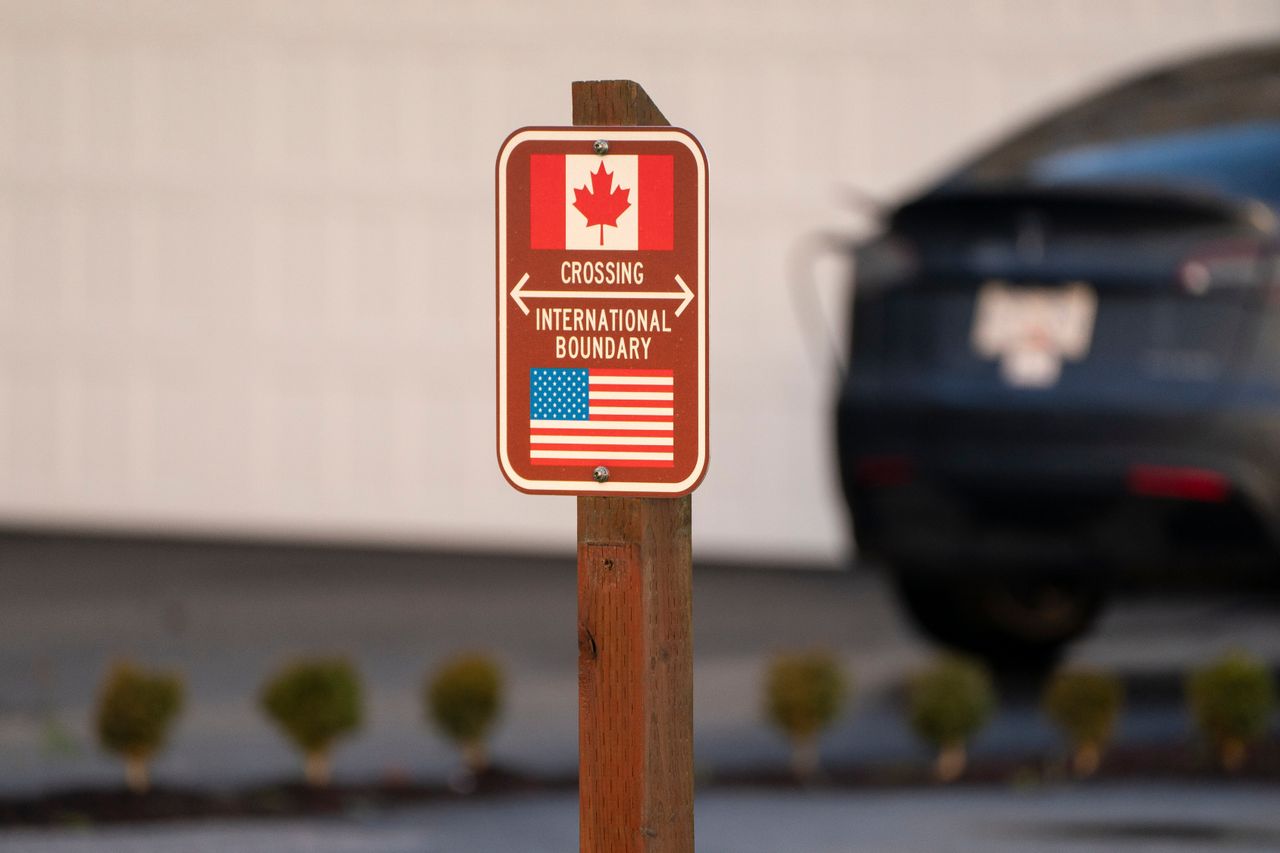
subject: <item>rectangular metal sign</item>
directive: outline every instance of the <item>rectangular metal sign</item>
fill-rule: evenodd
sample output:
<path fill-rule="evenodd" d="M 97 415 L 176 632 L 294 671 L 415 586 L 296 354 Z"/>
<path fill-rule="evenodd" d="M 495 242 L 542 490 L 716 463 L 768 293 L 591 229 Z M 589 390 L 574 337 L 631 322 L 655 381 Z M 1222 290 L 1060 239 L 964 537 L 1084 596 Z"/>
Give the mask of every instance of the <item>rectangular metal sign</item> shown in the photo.
<path fill-rule="evenodd" d="M 702 148 L 691 134 L 677 128 L 572 128 L 519 129 L 504 142 L 497 160 L 497 392 L 498 456 L 502 471 L 513 487 L 529 493 L 677 496 L 691 492 L 704 477 L 708 457 L 707 168 Z"/>

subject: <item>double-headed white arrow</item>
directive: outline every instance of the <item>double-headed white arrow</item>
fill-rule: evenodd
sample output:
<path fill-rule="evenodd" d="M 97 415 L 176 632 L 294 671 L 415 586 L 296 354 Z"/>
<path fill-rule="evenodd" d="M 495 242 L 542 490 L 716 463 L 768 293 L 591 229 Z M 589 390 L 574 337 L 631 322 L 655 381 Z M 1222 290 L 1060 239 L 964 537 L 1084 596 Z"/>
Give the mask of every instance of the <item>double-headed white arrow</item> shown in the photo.
<path fill-rule="evenodd" d="M 529 273 L 524 273 L 510 294 L 512 298 L 526 317 L 530 311 L 524 300 L 529 299 L 554 298 L 563 299 L 672 299 L 681 301 L 674 315 L 679 317 L 693 299 L 695 295 L 678 274 L 674 278 L 681 292 L 628 292 L 606 291 L 558 291 L 524 290 L 524 285 L 530 278 Z"/>

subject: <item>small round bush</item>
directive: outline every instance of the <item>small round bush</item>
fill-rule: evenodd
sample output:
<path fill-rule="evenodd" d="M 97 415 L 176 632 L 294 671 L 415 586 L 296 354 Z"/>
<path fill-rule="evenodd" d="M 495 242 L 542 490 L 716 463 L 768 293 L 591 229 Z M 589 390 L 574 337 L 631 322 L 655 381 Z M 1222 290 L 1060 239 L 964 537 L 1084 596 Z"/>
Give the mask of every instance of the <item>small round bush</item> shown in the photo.
<path fill-rule="evenodd" d="M 96 728 L 99 739 L 104 748 L 123 757 L 126 764 L 126 782 L 133 791 L 142 792 L 149 788 L 148 762 L 163 747 L 169 728 L 182 707 L 183 687 L 181 678 L 174 674 L 144 670 L 130 663 L 120 663 L 113 666 L 101 686 L 97 705 Z"/>
<path fill-rule="evenodd" d="M 486 741 L 502 707 L 503 679 L 500 667 L 489 657 L 481 654 L 468 654 L 453 658 L 427 679 L 425 701 L 428 717 L 445 736 L 460 746 L 468 769 L 473 773 L 480 773 L 487 765 Z"/>
<path fill-rule="evenodd" d="M 1267 732 L 1276 704 L 1276 686 L 1272 673 L 1261 661 L 1242 652 L 1232 652 L 1192 674 L 1187 682 L 1187 694 L 1192 714 L 1199 729 L 1215 748 L 1224 767 L 1231 771 L 1238 770 L 1244 761 L 1247 745 Z"/>
<path fill-rule="evenodd" d="M 1042 703 L 1046 714 L 1064 734 L 1072 750 L 1073 765 L 1078 776 L 1087 776 L 1095 771 L 1100 761 L 1102 750 L 1109 741 L 1123 703 L 1123 686 L 1116 676 L 1097 671 L 1079 669 L 1058 671 L 1045 687 Z"/>
<path fill-rule="evenodd" d="M 986 724 L 995 707 L 996 701 L 991 676 L 986 667 L 976 661 L 956 656 L 948 656 L 916 674 L 909 682 L 907 699 L 909 723 L 914 732 L 926 742 L 940 751 L 936 768 L 939 778 L 948 781 L 957 777 L 965 769 L 965 743 Z"/>
<path fill-rule="evenodd" d="M 330 781 L 329 754 L 334 742 L 358 729 L 362 719 L 361 686 L 355 668 L 347 661 L 338 657 L 298 660 L 281 670 L 264 685 L 260 699 L 262 708 L 304 755 L 307 782 L 320 787 Z"/>
<path fill-rule="evenodd" d="M 793 770 L 802 780 L 812 777 L 818 770 L 817 737 L 839 714 L 848 691 L 847 680 L 839 663 L 833 655 L 820 651 L 776 655 L 766 672 L 765 691 L 765 714 L 769 721 L 781 730 L 791 743 Z"/>

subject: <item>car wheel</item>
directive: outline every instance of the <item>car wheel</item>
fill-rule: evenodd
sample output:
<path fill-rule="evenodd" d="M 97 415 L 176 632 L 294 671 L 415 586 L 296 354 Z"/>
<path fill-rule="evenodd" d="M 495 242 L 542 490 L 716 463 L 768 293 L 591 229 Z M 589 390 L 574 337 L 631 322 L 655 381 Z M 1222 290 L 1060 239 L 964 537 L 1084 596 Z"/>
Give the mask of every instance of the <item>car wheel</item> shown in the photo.
<path fill-rule="evenodd" d="M 916 624 L 934 639 L 957 650 L 978 655 L 999 669 L 1038 669 L 1052 666 L 1069 643 L 1089 630 L 1100 611 L 1106 595 L 1102 583 L 1092 580 L 1039 578 L 952 576 L 908 572 L 895 575 L 899 599 Z"/>

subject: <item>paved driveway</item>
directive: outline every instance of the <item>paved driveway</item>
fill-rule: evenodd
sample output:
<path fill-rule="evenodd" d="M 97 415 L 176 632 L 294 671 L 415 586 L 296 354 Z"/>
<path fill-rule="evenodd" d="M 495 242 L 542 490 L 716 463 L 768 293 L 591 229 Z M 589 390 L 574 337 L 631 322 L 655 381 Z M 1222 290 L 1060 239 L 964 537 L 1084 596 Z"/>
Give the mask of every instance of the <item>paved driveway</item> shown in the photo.
<path fill-rule="evenodd" d="M 696 832 L 698 853 L 997 853 L 1025 853 L 1029 851 L 1135 853 L 1142 851 L 1227 851 L 1245 853 L 1280 850 L 1280 792 L 1276 788 L 1181 786 L 1088 786 L 1027 791 L 972 789 L 882 792 L 707 793 L 698 798 Z M 442 805 L 389 814 L 369 814 L 313 821 L 219 823 L 105 830 L 91 835 L 79 830 L 0 832 L 0 848 L 11 853 L 340 853 L 566 853 L 577 849 L 576 799 L 570 795 Z"/>

